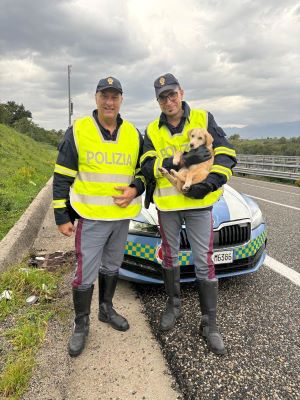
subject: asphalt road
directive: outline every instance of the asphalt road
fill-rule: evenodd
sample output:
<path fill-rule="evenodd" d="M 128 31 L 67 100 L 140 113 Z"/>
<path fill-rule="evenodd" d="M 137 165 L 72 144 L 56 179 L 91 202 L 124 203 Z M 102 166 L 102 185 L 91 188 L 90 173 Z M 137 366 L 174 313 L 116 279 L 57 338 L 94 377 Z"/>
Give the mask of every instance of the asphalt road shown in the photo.
<path fill-rule="evenodd" d="M 250 196 L 258 203 L 265 217 L 267 223 L 268 235 L 268 245 L 267 247 L 268 255 L 300 273 L 300 253 L 299 249 L 300 245 L 300 188 L 293 186 L 273 183 L 243 178 L 233 177 L 230 184 L 233 188 Z"/>
<path fill-rule="evenodd" d="M 253 274 L 220 281 L 219 302 L 219 326 L 228 350 L 228 355 L 219 357 L 209 353 L 198 331 L 200 312 L 196 288 L 192 285 L 182 287 L 182 294 L 184 314 L 172 332 L 161 333 L 158 328 L 160 312 L 164 309 L 166 297 L 161 287 L 140 285 L 135 285 L 144 305 L 144 311 L 148 317 L 153 332 L 160 344 L 171 370 L 179 385 L 185 400 L 221 400 L 257 399 L 296 400 L 300 398 L 300 287 L 264 265 L 259 271 Z M 268 225 L 268 255 L 300 273 L 299 250 L 300 202 L 300 189 L 286 185 L 281 185 L 241 178 L 232 178 L 231 186 L 246 194 L 257 197 L 264 200 L 255 199 L 261 207 Z"/>

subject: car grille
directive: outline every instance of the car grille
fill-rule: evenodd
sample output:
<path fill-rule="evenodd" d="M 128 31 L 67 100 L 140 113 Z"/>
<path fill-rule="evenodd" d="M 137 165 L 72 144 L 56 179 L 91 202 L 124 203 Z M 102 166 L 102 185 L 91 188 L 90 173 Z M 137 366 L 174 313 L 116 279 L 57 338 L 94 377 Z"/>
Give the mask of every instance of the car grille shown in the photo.
<path fill-rule="evenodd" d="M 218 233 L 218 245 L 221 246 L 234 245 L 244 243 L 250 240 L 251 230 L 251 228 L 250 223 L 243 223 L 245 224 L 240 224 L 224 226 L 219 231 L 215 232 Z"/>
<path fill-rule="evenodd" d="M 251 232 L 251 227 L 250 223 L 242 223 L 244 224 L 239 224 L 223 226 L 220 230 L 214 231 L 214 248 L 228 246 L 236 245 L 244 243 L 250 240 Z M 183 228 L 180 233 L 180 249 L 185 250 L 190 249 L 190 245 L 185 228 Z"/>

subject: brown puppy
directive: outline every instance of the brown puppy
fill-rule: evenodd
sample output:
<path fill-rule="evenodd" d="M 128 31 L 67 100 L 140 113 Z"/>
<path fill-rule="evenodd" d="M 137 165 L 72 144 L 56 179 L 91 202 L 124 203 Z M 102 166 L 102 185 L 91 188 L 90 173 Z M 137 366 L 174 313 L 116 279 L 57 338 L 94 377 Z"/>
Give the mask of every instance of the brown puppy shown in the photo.
<path fill-rule="evenodd" d="M 212 155 L 212 158 L 204 162 L 197 164 L 192 165 L 188 168 L 182 167 L 178 172 L 173 169 L 169 172 L 164 168 L 159 168 L 160 171 L 166 179 L 168 179 L 170 183 L 177 188 L 178 191 L 183 193 L 188 191 L 191 185 L 202 182 L 208 175 L 213 164 L 213 147 L 212 149 L 213 137 L 203 128 L 194 128 L 188 132 L 189 140 L 190 138 L 189 145 L 190 150 L 195 149 L 204 144 L 210 151 Z M 177 151 L 174 156 L 173 161 L 173 165 L 179 165 L 181 161 L 182 152 Z"/>

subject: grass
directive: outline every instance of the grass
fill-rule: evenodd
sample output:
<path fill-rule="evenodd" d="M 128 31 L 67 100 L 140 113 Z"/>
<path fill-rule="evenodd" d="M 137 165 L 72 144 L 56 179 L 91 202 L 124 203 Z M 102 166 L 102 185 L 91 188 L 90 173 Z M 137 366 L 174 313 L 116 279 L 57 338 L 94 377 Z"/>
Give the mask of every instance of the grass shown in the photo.
<path fill-rule="evenodd" d="M 52 175 L 57 154 L 56 150 L 53 146 L 38 142 L 0 123 L 0 165 L 1 169 L 0 182 L 0 241 L 20 217 L 28 206 Z"/>
<path fill-rule="evenodd" d="M 24 392 L 24 387 L 26 387 L 29 381 L 32 369 L 34 365 L 34 356 L 32 351 L 25 351 L 20 354 L 18 358 L 13 357 L 9 359 L 6 368 L 5 373 L 1 375 L 0 389 L 0 393 L 3 397 L 3 399 L 18 400 Z"/>
<path fill-rule="evenodd" d="M 2 367 L 0 371 L 0 398 L 14 400 L 20 399 L 27 389 L 35 362 L 35 356 L 45 337 L 49 320 L 54 317 L 65 320 L 67 311 L 63 309 L 59 302 L 55 301 L 58 296 L 58 291 L 59 283 L 66 272 L 70 269 L 70 265 L 66 265 L 56 272 L 49 272 L 43 269 L 29 268 L 23 263 L 5 272 L 0 275 L 0 294 L 6 289 L 10 290 L 12 296 L 11 300 L 0 300 L 0 318 L 1 356 L 3 356 Z M 38 297 L 38 302 L 32 305 L 26 305 L 26 298 L 34 294 Z"/>
<path fill-rule="evenodd" d="M 12 296 L 11 300 L 7 301 L 4 300 L 0 301 L 0 322 L 9 315 L 13 313 L 26 303 L 24 303 L 24 296 L 34 295 L 39 296 L 39 302 L 45 303 L 47 301 L 53 296 L 57 288 L 57 276 L 46 271 L 34 268 L 27 268 L 25 263 L 23 266 L 11 269 L 2 273 L 0 276 L 0 294 L 5 290 L 9 290 L 12 292 Z"/>

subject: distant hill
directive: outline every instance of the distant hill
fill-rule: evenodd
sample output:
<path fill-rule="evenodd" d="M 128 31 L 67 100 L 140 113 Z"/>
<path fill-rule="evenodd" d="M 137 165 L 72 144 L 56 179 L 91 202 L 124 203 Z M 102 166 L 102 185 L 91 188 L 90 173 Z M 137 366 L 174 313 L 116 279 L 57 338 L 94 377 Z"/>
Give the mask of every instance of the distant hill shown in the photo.
<path fill-rule="evenodd" d="M 293 122 L 279 123 L 260 125 L 255 125 L 247 126 L 243 128 L 224 128 L 225 131 L 228 137 L 234 134 L 238 134 L 241 138 L 246 139 L 251 139 L 266 138 L 268 137 L 273 138 L 277 137 L 278 138 L 283 137 L 287 138 L 296 137 L 300 136 L 300 121 Z"/>

